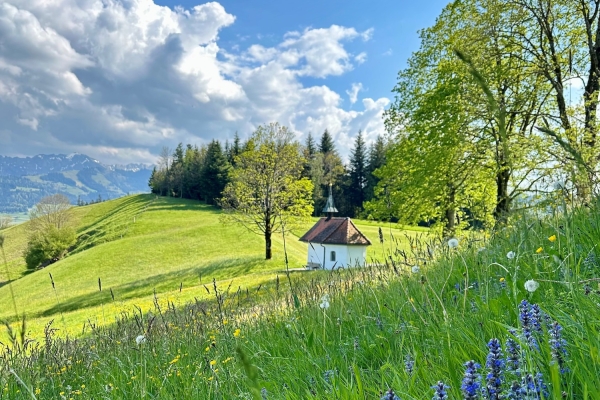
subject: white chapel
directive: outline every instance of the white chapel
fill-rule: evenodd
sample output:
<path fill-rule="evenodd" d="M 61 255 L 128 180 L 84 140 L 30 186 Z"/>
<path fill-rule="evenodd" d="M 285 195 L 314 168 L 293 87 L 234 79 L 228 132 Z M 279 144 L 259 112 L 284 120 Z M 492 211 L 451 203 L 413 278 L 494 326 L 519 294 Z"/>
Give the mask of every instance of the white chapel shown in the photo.
<path fill-rule="evenodd" d="M 331 185 L 330 185 L 328 199 L 323 211 L 327 216 L 322 218 L 298 240 L 308 243 L 307 268 L 331 270 L 337 268 L 364 266 L 366 262 L 366 251 L 371 242 L 354 224 L 349 217 L 333 217 L 332 214 L 338 212 L 334 204 Z"/>

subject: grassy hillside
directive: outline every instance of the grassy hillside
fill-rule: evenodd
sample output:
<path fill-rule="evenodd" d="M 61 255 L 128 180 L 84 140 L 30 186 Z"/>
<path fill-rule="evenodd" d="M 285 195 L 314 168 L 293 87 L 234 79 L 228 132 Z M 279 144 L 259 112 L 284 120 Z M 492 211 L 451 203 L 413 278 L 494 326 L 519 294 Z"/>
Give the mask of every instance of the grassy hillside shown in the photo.
<path fill-rule="evenodd" d="M 5 230 L 5 245 L 10 273 L 14 280 L 13 285 L 19 312 L 27 315 L 30 334 L 40 335 L 48 319 L 56 319 L 57 325 L 63 332 L 80 333 L 84 323 L 89 320 L 101 325 L 114 322 L 114 317 L 136 305 L 147 309 L 152 307 L 155 295 L 182 305 L 185 301 L 208 296 L 202 284 L 211 284 L 214 278 L 220 285 L 231 285 L 234 289 L 254 287 L 274 279 L 284 268 L 283 241 L 280 235 L 274 235 L 274 258 L 268 261 L 263 260 L 264 243 L 262 238 L 237 225 L 221 223 L 218 209 L 191 201 L 167 198 L 157 198 L 151 195 L 134 195 L 94 205 L 74 208 L 74 223 L 78 226 L 79 242 L 70 256 L 42 270 L 27 274 L 21 255 L 27 239 L 27 223 Z M 294 234 L 286 238 L 288 257 L 291 268 L 301 267 L 306 258 L 306 245 L 298 241 Z M 409 239 L 421 238 L 425 233 L 385 228 L 386 238 L 393 234 L 405 249 L 410 249 Z M 375 245 L 370 248 L 369 255 L 379 259 L 382 248 L 378 243 L 378 229 L 374 224 L 358 225 Z M 10 304 L 8 286 L 0 287 L 0 304 Z M 12 318 L 12 307 L 2 307 L 0 311 L 0 319 Z M 49 274 L 55 283 L 53 289 Z"/>
<path fill-rule="evenodd" d="M 0 356 L 0 399 L 90 398 L 132 399 L 149 398 L 204 399 L 461 399 L 503 398 L 508 399 L 600 399 L 600 315 L 598 308 L 600 269 L 596 249 L 600 236 L 600 206 L 542 219 L 524 214 L 511 226 L 498 231 L 487 241 L 462 239 L 455 249 L 445 243 L 415 244 L 417 248 L 407 254 L 407 265 L 401 248 L 388 248 L 389 264 L 337 272 L 310 274 L 310 280 L 292 276 L 293 296 L 277 285 L 269 285 L 261 293 L 227 292 L 223 285 L 213 294 L 213 302 L 194 301 L 181 308 L 153 308 L 150 313 L 124 313 L 115 326 L 93 328 L 90 336 L 79 342 L 54 340 L 52 331 L 47 332 L 45 346 L 24 350 L 21 356 L 6 359 L 16 375 L 2 373 Z"/>

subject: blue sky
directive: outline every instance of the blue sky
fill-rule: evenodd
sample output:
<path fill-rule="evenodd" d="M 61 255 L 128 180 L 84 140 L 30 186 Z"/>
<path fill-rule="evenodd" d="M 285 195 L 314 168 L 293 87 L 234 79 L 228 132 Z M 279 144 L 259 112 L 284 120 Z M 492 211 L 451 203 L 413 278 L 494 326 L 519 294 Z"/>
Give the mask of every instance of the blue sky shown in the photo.
<path fill-rule="evenodd" d="M 397 73 L 419 46 L 418 30 L 432 25 L 448 0 L 406 1 L 237 1 L 203 2 L 196 0 L 51 0 L 5 0 L 0 6 L 0 116 L 0 155 L 30 156 L 41 153 L 84 153 L 108 163 L 154 162 L 163 146 L 174 147 L 180 142 L 200 145 L 213 139 L 230 140 L 236 131 L 245 138 L 260 124 L 278 122 L 293 129 L 302 142 L 310 131 L 318 137 L 326 127 L 331 132 L 343 157 L 347 157 L 357 132 L 362 130 L 368 143 L 384 132 L 382 115 L 391 102 Z"/>
<path fill-rule="evenodd" d="M 358 31 L 374 29 L 372 38 L 366 45 L 360 42 L 347 45 L 348 50 L 358 53 L 365 50 L 368 54 L 368 61 L 343 75 L 321 79 L 303 78 L 303 82 L 308 85 L 326 85 L 339 93 L 344 93 L 350 86 L 352 82 L 363 82 L 366 94 L 373 98 L 390 97 L 398 71 L 404 67 L 412 52 L 418 49 L 419 45 L 418 31 L 433 24 L 449 0 L 391 0 L 358 1 L 322 0 L 287 1 L 259 0 L 248 1 L 240 0 L 221 0 L 220 4 L 237 18 L 235 23 L 220 32 L 219 45 L 229 50 L 238 46 L 243 48 L 250 44 L 259 43 L 266 46 L 275 45 L 280 42 L 286 32 L 297 30 L 301 31 L 309 27 L 318 28 L 328 27 L 334 24 L 354 28 Z M 154 2 L 172 8 L 179 5 L 189 9 L 199 3 L 194 0 L 158 0 Z"/>

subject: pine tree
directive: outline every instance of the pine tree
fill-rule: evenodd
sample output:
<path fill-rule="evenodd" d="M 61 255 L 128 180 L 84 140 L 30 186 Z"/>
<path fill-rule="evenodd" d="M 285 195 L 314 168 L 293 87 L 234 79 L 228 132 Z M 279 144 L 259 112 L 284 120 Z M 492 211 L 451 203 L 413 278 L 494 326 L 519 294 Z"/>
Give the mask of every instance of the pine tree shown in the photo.
<path fill-rule="evenodd" d="M 355 216 L 362 211 L 362 207 L 365 200 L 367 181 L 367 160 L 365 144 L 361 131 L 360 130 L 355 140 L 355 144 L 351 154 L 349 169 L 349 193 L 350 207 L 352 215 Z"/>
<path fill-rule="evenodd" d="M 305 160 L 302 173 L 302 177 L 311 178 L 311 166 L 315 157 L 317 153 L 317 148 L 313 137 L 311 133 L 309 133 L 304 147 L 303 154 Z"/>
<path fill-rule="evenodd" d="M 386 160 L 386 146 L 382 136 L 378 135 L 376 141 L 370 146 L 368 163 L 366 177 L 367 175 L 367 184 L 365 196 L 366 196 L 365 200 L 370 201 L 374 196 L 374 190 L 380 179 L 374 175 L 374 172 L 385 164 Z"/>
<path fill-rule="evenodd" d="M 224 188 L 228 181 L 228 173 L 230 166 L 218 140 L 214 140 L 207 146 L 206 156 L 204 160 L 204 164 L 201 175 L 201 180 L 202 192 L 204 193 L 207 204 L 216 204 L 216 199 L 219 199 Z"/>
<path fill-rule="evenodd" d="M 321 141 L 319 147 L 319 152 L 325 154 L 332 153 L 330 152 L 335 152 L 335 148 L 332 136 L 330 134 L 326 128 L 321 138 Z"/>

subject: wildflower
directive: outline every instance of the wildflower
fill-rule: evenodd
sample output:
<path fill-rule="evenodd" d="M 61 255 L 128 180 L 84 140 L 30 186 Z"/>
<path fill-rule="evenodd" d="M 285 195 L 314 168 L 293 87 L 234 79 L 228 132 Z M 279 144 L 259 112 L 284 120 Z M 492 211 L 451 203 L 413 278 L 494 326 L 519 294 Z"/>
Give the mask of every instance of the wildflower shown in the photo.
<path fill-rule="evenodd" d="M 544 383 L 542 374 L 538 373 L 535 377 L 531 374 L 527 374 L 523 379 L 523 385 L 528 399 L 542 399 L 541 395 L 545 399 L 549 397 L 549 393 L 546 384 Z"/>
<path fill-rule="evenodd" d="M 536 251 L 537 254 L 541 253 L 543 250 L 542 246 L 541 248 L 540 246 Z"/>
<path fill-rule="evenodd" d="M 241 331 L 239 328 L 235 330 L 233 334 L 233 336 L 237 338 L 238 337 L 240 336 L 241 332 Z"/>
<path fill-rule="evenodd" d="M 335 376 L 335 370 L 326 370 L 323 375 L 325 382 L 330 384 L 331 383 L 331 379 Z"/>
<path fill-rule="evenodd" d="M 441 381 L 438 381 L 436 385 L 432 386 L 432 387 L 435 391 L 435 393 L 433 397 L 432 396 L 432 400 L 444 400 L 448 399 L 446 389 L 450 388 Z"/>
<path fill-rule="evenodd" d="M 520 371 L 521 351 L 520 345 L 514 340 L 511 338 L 506 339 L 506 348 L 507 356 L 506 360 L 507 366 L 507 371 L 514 373 L 518 376 L 520 375 Z"/>
<path fill-rule="evenodd" d="M 557 241 L 555 240 L 557 239 L 556 235 L 553 235 L 551 236 L 547 239 L 551 242 Z"/>
<path fill-rule="evenodd" d="M 549 341 L 553 361 L 557 363 L 561 374 L 569 371 L 565 366 L 565 357 L 567 353 L 565 348 L 566 342 L 562 337 L 562 328 L 560 324 L 555 321 L 552 325 L 549 331 L 550 338 Z"/>
<path fill-rule="evenodd" d="M 138 335 L 135 340 L 137 345 L 141 345 L 145 343 L 146 343 L 146 337 L 143 335 Z"/>
<path fill-rule="evenodd" d="M 507 258 L 510 259 L 514 259 L 516 255 L 517 254 L 513 251 L 509 251 L 506 255 Z"/>
<path fill-rule="evenodd" d="M 380 400 L 400 400 L 400 398 L 396 395 L 392 389 L 389 389 L 381 398 Z"/>
<path fill-rule="evenodd" d="M 486 362 L 486 368 L 488 368 L 488 373 L 486 377 L 487 383 L 486 389 L 487 398 L 490 400 L 498 400 L 500 399 L 502 380 L 502 370 L 504 366 L 504 361 L 502 357 L 502 351 L 499 339 L 494 338 L 489 341 L 488 346 L 489 351 Z"/>
<path fill-rule="evenodd" d="M 538 282 L 532 279 L 525 282 L 524 286 L 527 291 L 531 293 L 535 292 L 539 287 L 540 286 Z"/>
<path fill-rule="evenodd" d="M 210 362 L 210 366 L 215 366 L 217 363 L 217 361 L 215 360 L 211 360 Z"/>
<path fill-rule="evenodd" d="M 451 248 L 457 248 L 459 244 L 459 243 L 458 239 L 454 238 L 452 238 L 448 240 L 448 247 Z"/>
<path fill-rule="evenodd" d="M 474 400 L 479 398 L 480 388 L 481 388 L 480 379 L 480 375 L 476 372 L 481 366 L 472 360 L 464 364 L 466 368 L 463 379 L 461 387 L 462 392 L 465 400 Z"/>
<path fill-rule="evenodd" d="M 407 354 L 405 357 L 405 363 L 404 361 L 406 373 L 407 372 L 410 375 L 412 375 L 414 368 L 414 360 L 410 354 Z"/>
<path fill-rule="evenodd" d="M 524 399 L 527 392 L 518 382 L 514 381 L 511 386 L 509 390 L 508 394 L 506 398 L 510 400 L 519 400 Z"/>
<path fill-rule="evenodd" d="M 533 304 L 531 307 L 532 327 L 539 333 L 543 333 L 543 329 L 542 328 L 541 323 L 543 316 L 542 312 L 538 304 Z"/>
<path fill-rule="evenodd" d="M 592 269 L 598 265 L 598 262 L 596 256 L 594 252 L 590 252 L 586 257 L 583 262 L 584 267 L 589 270 L 590 269 Z"/>
<path fill-rule="evenodd" d="M 320 308 L 325 309 L 329 308 L 330 304 L 329 303 L 329 298 L 328 294 L 325 294 L 321 299 Z"/>
<path fill-rule="evenodd" d="M 530 304 L 526 300 L 522 300 L 522 301 L 519 305 L 519 310 L 520 312 L 519 317 L 522 327 L 522 331 L 524 340 L 528 343 L 531 348 L 539 349 L 536 338 L 532 335 L 532 329 L 536 326 L 537 322 L 534 322 Z"/>
<path fill-rule="evenodd" d="M 411 270 L 412 270 L 412 273 L 416 273 L 415 274 L 420 272 L 420 267 L 416 265 L 414 266 L 413 266 Z"/>

